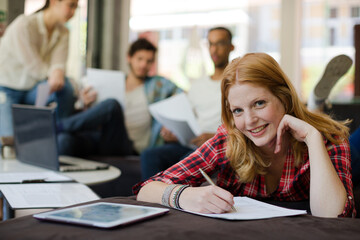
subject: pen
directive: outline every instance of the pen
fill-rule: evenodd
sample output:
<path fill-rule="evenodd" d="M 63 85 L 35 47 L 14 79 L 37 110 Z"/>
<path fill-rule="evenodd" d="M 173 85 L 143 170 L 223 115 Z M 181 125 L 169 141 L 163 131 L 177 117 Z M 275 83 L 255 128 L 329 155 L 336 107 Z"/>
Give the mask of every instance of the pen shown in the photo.
<path fill-rule="evenodd" d="M 208 183 L 214 186 L 216 186 L 216 185 L 208 175 L 200 168 L 199 169 L 200 172 L 207 181 Z M 236 210 L 234 206 L 232 206 L 232 210 L 236 212 Z"/>
<path fill-rule="evenodd" d="M 45 179 L 30 179 L 28 180 L 23 180 L 22 183 L 45 183 Z"/>

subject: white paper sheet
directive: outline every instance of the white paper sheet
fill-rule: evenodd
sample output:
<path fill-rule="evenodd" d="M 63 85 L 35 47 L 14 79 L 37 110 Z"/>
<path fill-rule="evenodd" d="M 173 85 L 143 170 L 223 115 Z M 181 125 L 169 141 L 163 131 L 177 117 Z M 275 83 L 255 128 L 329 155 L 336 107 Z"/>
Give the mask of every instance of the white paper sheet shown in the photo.
<path fill-rule="evenodd" d="M 42 107 L 46 106 L 46 104 L 49 98 L 50 94 L 50 86 L 47 81 L 43 83 L 39 84 L 37 88 L 37 92 L 35 104 L 36 107 Z"/>
<path fill-rule="evenodd" d="M 190 140 L 197 136 L 201 134 L 201 130 L 199 125 L 194 114 L 190 103 L 185 93 L 181 93 L 174 96 L 156 103 L 150 104 L 149 110 L 153 117 L 172 132 L 179 140 L 181 144 L 185 145 L 189 145 Z"/>
<path fill-rule="evenodd" d="M 97 102 L 99 102 L 109 98 L 113 98 L 117 100 L 122 106 L 124 109 L 125 103 L 125 75 L 123 72 L 110 70 L 98 69 L 88 68 L 87 73 L 85 85 L 91 85 L 97 93 Z"/>
<path fill-rule="evenodd" d="M 236 212 L 225 213 L 221 214 L 203 214 L 189 211 L 185 211 L 192 213 L 203 216 L 214 218 L 218 218 L 230 220 L 247 220 L 264 219 L 278 217 L 291 216 L 298 215 L 302 215 L 308 213 L 304 210 L 294 210 L 276 206 L 259 201 L 246 197 L 234 197 Z"/>
<path fill-rule="evenodd" d="M 25 172 L 5 173 L 1 173 L 0 176 L 0 183 L 21 183 L 25 181 L 37 181 L 41 180 L 45 182 L 59 182 L 74 181 L 71 178 L 57 173 L 49 171 L 45 171 L 47 172 Z"/>
<path fill-rule="evenodd" d="M 1 184 L 0 189 L 3 194 L 13 209 L 45 208 L 54 208 L 63 207 L 71 205 L 94 200 L 98 200 L 99 198 L 90 188 L 85 185 L 78 183 L 40 183 L 38 184 Z"/>

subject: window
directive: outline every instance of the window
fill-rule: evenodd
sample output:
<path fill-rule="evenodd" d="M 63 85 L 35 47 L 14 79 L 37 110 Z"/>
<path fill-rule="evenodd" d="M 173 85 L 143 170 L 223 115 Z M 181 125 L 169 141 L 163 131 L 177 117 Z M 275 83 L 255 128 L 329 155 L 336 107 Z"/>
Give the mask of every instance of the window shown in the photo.
<path fill-rule="evenodd" d="M 336 8 L 330 8 L 330 12 L 329 17 L 332 18 L 337 18 L 338 13 L 338 9 Z"/>
<path fill-rule="evenodd" d="M 329 40 L 330 38 L 329 42 L 330 46 L 334 46 L 335 44 L 335 39 L 336 35 L 335 37 L 336 31 L 335 33 L 335 28 L 330 28 L 330 33 L 329 35 L 330 37 Z"/>
<path fill-rule="evenodd" d="M 360 16 L 360 7 L 356 6 L 357 7 L 351 7 L 351 17 L 354 18 L 359 18 Z"/>
<path fill-rule="evenodd" d="M 305 101 L 308 97 L 310 92 L 321 77 L 328 62 L 334 57 L 341 54 L 349 55 L 354 61 L 354 54 L 355 52 L 353 38 L 353 30 L 356 22 L 351 19 L 358 10 L 349 10 L 355 8 L 353 5 L 360 4 L 360 0 L 346 1 L 348 0 L 303 0 L 302 38 L 301 55 L 302 81 L 301 83 L 302 89 L 302 97 Z M 346 75 L 339 81 L 331 92 L 330 97 L 333 101 L 344 101 L 352 99 L 354 92 L 354 67 L 352 67 Z M 341 5 L 341 17 L 338 13 Z"/>
<path fill-rule="evenodd" d="M 213 71 L 213 67 L 211 59 L 208 52 L 207 41 L 207 32 L 211 27 L 220 26 L 224 26 L 230 29 L 233 35 L 233 42 L 235 49 L 230 56 L 230 60 L 236 57 L 243 55 L 248 52 L 260 51 L 268 53 L 279 61 L 280 36 L 280 0 L 259 0 L 255 1 L 213 0 L 154 0 L 150 1 L 146 0 L 131 0 L 130 36 L 138 36 L 145 32 L 151 31 L 153 35 L 159 35 L 158 48 L 158 62 L 157 73 L 170 79 L 185 89 L 189 88 L 192 79 L 196 79 L 204 75 L 210 75 Z M 163 34 L 170 31 L 173 34 Z"/>

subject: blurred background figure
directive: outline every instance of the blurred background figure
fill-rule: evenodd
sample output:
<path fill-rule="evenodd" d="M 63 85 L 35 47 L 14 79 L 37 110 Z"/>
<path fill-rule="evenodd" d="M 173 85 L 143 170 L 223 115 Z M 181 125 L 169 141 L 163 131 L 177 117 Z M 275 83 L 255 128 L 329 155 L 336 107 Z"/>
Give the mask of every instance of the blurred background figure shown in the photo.
<path fill-rule="evenodd" d="M 188 97 L 197 117 L 201 129 L 203 133 L 192 140 L 192 144 L 198 147 L 215 135 L 217 129 L 221 123 L 221 96 L 220 85 L 223 72 L 228 63 L 230 54 L 234 47 L 232 43 L 232 34 L 229 29 L 222 27 L 216 27 L 209 30 L 208 35 L 209 52 L 215 68 L 213 75 L 204 77 L 194 80 L 188 93 Z M 189 147 L 181 145 L 175 135 L 165 128 L 163 128 L 161 134 L 168 143 L 162 146 L 145 150 L 141 155 L 142 178 L 146 179 L 161 171 L 166 169 L 195 150 Z"/>
<path fill-rule="evenodd" d="M 72 86 L 65 76 L 65 65 L 67 60 L 68 52 L 69 30 L 63 25 L 71 19 L 74 14 L 78 4 L 78 0 L 47 0 L 43 8 L 30 15 L 20 15 L 7 27 L 6 31 L 1 40 L 0 50 L 0 136 L 13 136 L 13 129 L 11 113 L 11 105 L 15 103 L 20 104 L 34 104 L 36 99 L 37 89 L 40 84 L 48 83 L 49 87 L 49 98 L 47 103 L 56 102 L 56 115 L 58 120 L 72 114 L 75 99 Z"/>

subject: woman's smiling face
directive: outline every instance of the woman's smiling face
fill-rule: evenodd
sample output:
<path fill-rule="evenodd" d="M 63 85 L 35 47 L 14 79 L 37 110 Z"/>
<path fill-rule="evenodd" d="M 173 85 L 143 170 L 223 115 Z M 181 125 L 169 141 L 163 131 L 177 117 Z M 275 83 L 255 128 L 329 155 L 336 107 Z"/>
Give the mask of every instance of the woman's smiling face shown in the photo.
<path fill-rule="evenodd" d="M 250 83 L 238 83 L 229 88 L 228 100 L 235 124 L 236 128 L 242 132 L 247 137 L 258 147 L 266 149 L 274 149 L 275 145 L 278 126 L 285 113 L 285 109 L 280 100 L 267 89 Z"/>

